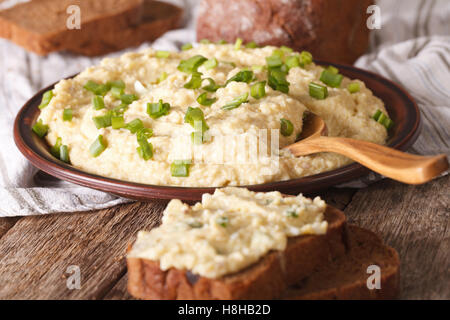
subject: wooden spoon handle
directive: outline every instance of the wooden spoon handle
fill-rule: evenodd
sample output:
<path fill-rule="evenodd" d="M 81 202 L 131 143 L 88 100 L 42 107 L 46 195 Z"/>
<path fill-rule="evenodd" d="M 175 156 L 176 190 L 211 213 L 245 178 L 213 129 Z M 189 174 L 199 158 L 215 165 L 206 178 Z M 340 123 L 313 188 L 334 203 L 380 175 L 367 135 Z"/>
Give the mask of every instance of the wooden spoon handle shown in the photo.
<path fill-rule="evenodd" d="M 295 156 L 299 156 L 322 152 L 334 152 L 346 156 L 370 169 L 387 177 L 409 184 L 419 184 L 424 183 L 432 179 L 448 169 L 449 165 L 445 154 L 434 156 L 419 156 L 406 153 L 384 146 L 369 142 L 346 138 L 321 136 L 303 140 L 291 145 L 287 147 Z"/>

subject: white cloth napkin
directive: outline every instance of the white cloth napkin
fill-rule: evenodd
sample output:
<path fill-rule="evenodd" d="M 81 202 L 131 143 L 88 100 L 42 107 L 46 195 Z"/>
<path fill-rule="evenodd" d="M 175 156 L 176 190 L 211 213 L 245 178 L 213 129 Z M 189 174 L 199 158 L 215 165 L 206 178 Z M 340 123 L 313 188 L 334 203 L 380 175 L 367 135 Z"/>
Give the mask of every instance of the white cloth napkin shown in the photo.
<path fill-rule="evenodd" d="M 448 0 L 432 1 L 407 0 L 397 1 L 384 0 L 377 2 L 381 9 L 382 28 L 372 33 L 370 53 L 362 57 L 356 62 L 356 66 L 374 71 L 404 86 L 414 97 L 420 105 L 424 124 L 422 134 L 411 150 L 420 154 L 450 153 L 450 33 L 448 21 L 450 21 L 450 6 Z M 129 201 L 129 200 L 55 179 L 35 169 L 19 152 L 13 143 L 12 130 L 14 118 L 21 106 L 38 90 L 60 79 L 79 72 L 89 66 L 99 62 L 100 58 L 93 59 L 65 53 L 53 53 L 44 58 L 28 52 L 8 41 L 0 39 L 0 145 L 0 216 L 30 215 L 93 210 L 105 208 Z M 157 49 L 176 50 L 184 43 L 195 41 L 194 23 L 197 0 L 173 1 L 170 2 L 186 7 L 186 28 L 168 32 L 151 45 Z M 372 180 L 380 178 L 373 174 L 345 185 L 357 187 L 365 186 Z M 0 9 L 13 4 L 20 0 L 8 0 L 0 4 Z M 138 48 L 131 48 L 126 51 L 140 50 L 151 44 L 144 44 Z M 124 52 L 119 52 L 108 56 L 118 56 Z"/>

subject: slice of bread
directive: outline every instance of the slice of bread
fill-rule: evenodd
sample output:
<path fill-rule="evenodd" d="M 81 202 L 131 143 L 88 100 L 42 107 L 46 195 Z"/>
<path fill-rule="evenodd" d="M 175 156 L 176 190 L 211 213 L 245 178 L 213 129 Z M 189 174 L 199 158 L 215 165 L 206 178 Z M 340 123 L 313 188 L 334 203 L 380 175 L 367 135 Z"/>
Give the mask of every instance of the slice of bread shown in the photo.
<path fill-rule="evenodd" d="M 323 265 L 307 278 L 286 290 L 281 298 L 286 299 L 392 299 L 396 298 L 399 292 L 400 268 L 400 263 L 398 255 L 394 249 L 383 244 L 380 238 L 370 231 L 354 226 L 349 226 L 348 238 L 349 250 L 347 254 L 339 257 L 332 263 Z M 380 276 L 380 289 L 368 289 L 367 280 L 372 273 L 367 274 L 367 268 L 372 265 L 379 266 L 381 271 Z"/>
<path fill-rule="evenodd" d="M 95 34 L 85 42 L 74 46 L 70 45 L 67 49 L 72 52 L 82 54 L 88 56 L 94 56 L 103 55 L 108 53 L 125 49 L 125 48 L 137 46 L 144 42 L 154 40 L 169 30 L 177 28 L 182 20 L 183 10 L 176 6 L 166 3 L 150 0 L 144 0 L 142 11 L 142 20 L 140 24 L 136 26 L 132 26 L 121 30 L 102 34 Z"/>
<path fill-rule="evenodd" d="M 261 45 L 289 46 L 297 51 L 306 50 L 311 51 L 315 59 L 351 64 L 367 50 L 369 42 L 369 30 L 366 25 L 367 16 L 366 11 L 369 5 L 373 4 L 374 0 L 297 0 L 293 1 L 279 0 L 264 1 L 246 0 L 202 0 L 198 11 L 197 30 L 197 39 L 208 39 L 214 42 L 224 39 L 229 42 L 234 42 L 239 37 L 246 43 L 253 41 Z"/>
<path fill-rule="evenodd" d="M 346 222 L 344 214 L 335 208 L 328 206 L 324 215 L 325 219 L 328 223 L 328 229 L 326 235 L 309 235 L 290 238 L 285 251 L 272 251 L 255 264 L 237 273 L 214 279 L 199 276 L 193 274 L 186 270 L 179 270 L 174 268 L 164 271 L 160 269 L 159 262 L 138 258 L 127 257 L 128 273 L 128 290 L 134 297 L 142 299 L 277 299 L 288 287 L 307 277 L 320 266 L 327 265 L 334 259 L 345 254 L 346 250 L 345 243 L 345 229 Z"/>
<path fill-rule="evenodd" d="M 117 32 L 138 25 L 141 21 L 143 0 L 36 0 L 17 5 L 9 9 L 0 11 L 0 37 L 7 38 L 26 49 L 42 55 L 72 47 L 78 47 L 90 39 L 99 35 Z M 67 8 L 72 5 L 78 5 L 81 13 L 81 29 L 68 30 L 67 21 L 70 16 L 67 12 Z"/>

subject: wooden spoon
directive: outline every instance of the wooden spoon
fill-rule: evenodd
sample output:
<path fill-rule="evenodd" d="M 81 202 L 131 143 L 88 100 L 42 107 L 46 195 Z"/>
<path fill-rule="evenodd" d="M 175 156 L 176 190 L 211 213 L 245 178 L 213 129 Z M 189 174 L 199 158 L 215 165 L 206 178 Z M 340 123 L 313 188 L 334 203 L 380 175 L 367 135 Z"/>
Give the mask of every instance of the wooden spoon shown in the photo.
<path fill-rule="evenodd" d="M 338 137 L 331 137 L 325 136 L 327 131 L 325 123 L 319 116 L 309 113 L 305 119 L 303 129 L 300 138 L 301 140 L 284 148 L 289 150 L 296 156 L 303 156 L 320 152 L 334 152 L 345 156 L 355 161 L 376 172 L 392 179 L 409 184 L 421 184 L 429 181 L 448 169 L 449 165 L 446 155 L 442 154 L 435 156 L 419 156 L 406 153 L 384 146 L 369 142 L 354 139 Z"/>

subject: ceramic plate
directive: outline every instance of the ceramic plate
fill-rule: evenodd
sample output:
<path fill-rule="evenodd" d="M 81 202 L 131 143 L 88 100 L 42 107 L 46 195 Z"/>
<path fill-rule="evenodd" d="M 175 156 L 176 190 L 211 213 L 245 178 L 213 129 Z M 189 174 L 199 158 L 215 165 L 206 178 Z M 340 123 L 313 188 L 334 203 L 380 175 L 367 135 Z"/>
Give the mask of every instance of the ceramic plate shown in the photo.
<path fill-rule="evenodd" d="M 54 84 L 40 91 L 27 102 L 19 112 L 16 118 L 14 126 L 14 137 L 17 147 L 32 164 L 41 170 L 55 177 L 77 184 L 129 198 L 146 201 L 171 199 L 176 198 L 183 200 L 195 201 L 200 200 L 203 193 L 212 193 L 214 188 L 177 187 L 140 184 L 103 177 L 81 171 L 54 158 L 49 152 L 49 148 L 43 139 L 38 138 L 31 129 L 39 114 L 38 106 L 45 91 L 52 89 Z M 388 145 L 393 148 L 405 151 L 417 138 L 420 132 L 421 124 L 419 109 L 411 96 L 396 84 L 376 74 L 360 69 L 351 66 L 332 64 L 338 68 L 342 74 L 353 79 L 359 79 L 365 82 L 367 87 L 371 89 L 376 96 L 383 100 L 390 116 L 395 123 L 395 127 L 391 130 Z M 365 175 L 370 171 L 357 163 L 353 163 L 338 169 L 306 177 L 284 181 L 245 186 L 254 191 L 271 191 L 276 190 L 288 194 L 296 194 L 300 192 L 310 194 Z M 329 65 L 329 63 L 317 62 L 318 64 Z"/>

